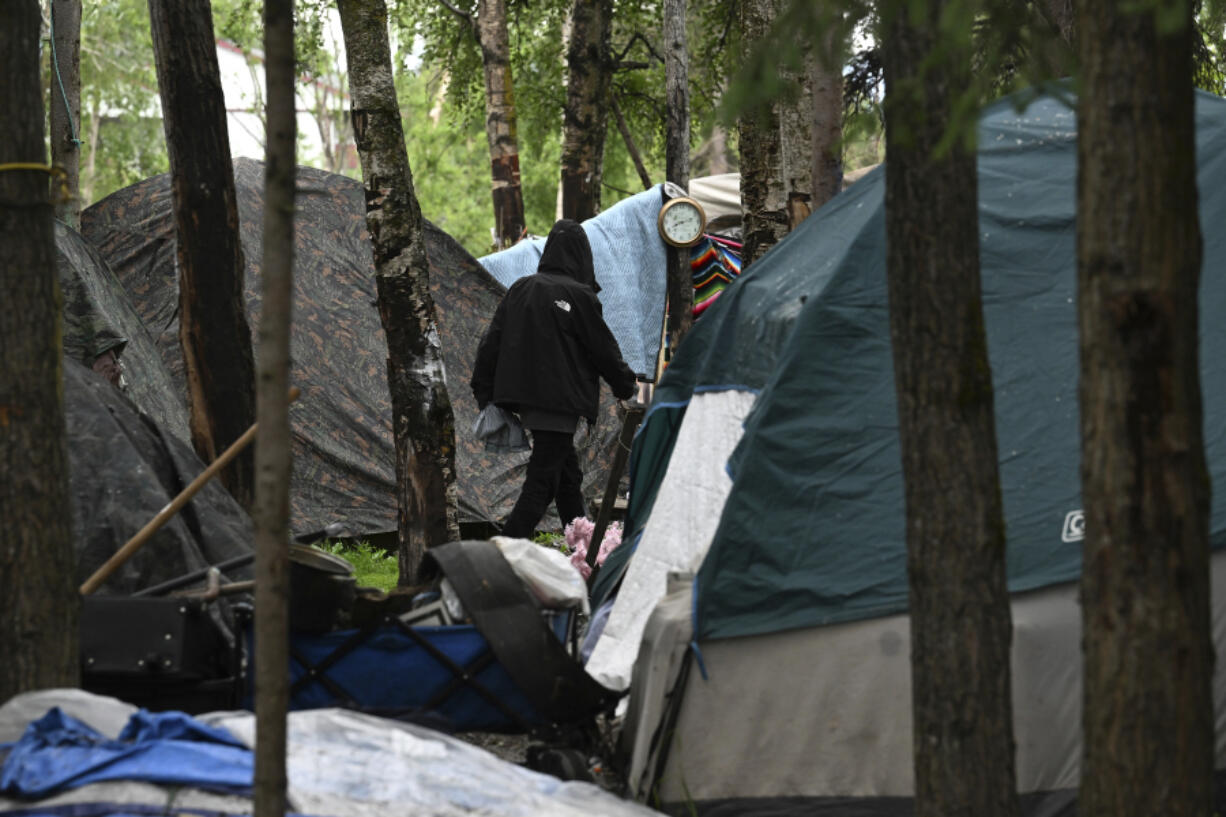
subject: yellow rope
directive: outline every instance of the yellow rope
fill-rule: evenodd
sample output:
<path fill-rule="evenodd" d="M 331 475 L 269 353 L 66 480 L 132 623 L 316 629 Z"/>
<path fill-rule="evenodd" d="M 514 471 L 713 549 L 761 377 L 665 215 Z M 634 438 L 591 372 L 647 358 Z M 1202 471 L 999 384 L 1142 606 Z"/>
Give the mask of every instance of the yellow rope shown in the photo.
<path fill-rule="evenodd" d="M 31 162 L 17 162 L 13 163 L 0 164 L 0 171 L 11 170 L 39 170 L 53 175 L 64 172 L 62 169 L 49 165 Z"/>
<path fill-rule="evenodd" d="M 57 203 L 71 199 L 71 192 L 68 187 L 67 172 L 61 167 L 32 162 L 14 162 L 12 163 L 0 163 L 0 172 L 4 171 L 29 170 L 44 172 L 60 181 L 59 190 L 60 198 Z"/>

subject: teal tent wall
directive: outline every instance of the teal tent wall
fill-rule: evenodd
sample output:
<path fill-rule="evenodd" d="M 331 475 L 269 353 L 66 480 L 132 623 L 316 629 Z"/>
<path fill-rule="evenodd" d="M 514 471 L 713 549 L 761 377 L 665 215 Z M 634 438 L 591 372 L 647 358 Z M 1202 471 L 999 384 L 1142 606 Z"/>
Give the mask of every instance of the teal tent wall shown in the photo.
<path fill-rule="evenodd" d="M 699 638 L 742 636 L 901 612 L 907 603 L 903 491 L 887 308 L 883 209 L 884 173 L 860 181 L 857 207 L 874 210 L 873 218 L 851 221 L 843 210 L 818 224 L 806 243 L 814 272 L 858 230 L 855 251 L 846 253 L 819 294 L 805 303 L 745 425 L 745 434 L 727 465 L 734 482 L 712 544 L 698 575 L 695 612 Z M 1010 99 L 994 104 L 981 116 L 979 159 L 980 235 L 984 308 L 993 373 L 1011 591 L 1021 591 L 1076 580 L 1081 566 L 1078 389 L 1075 240 L 1076 116 L 1066 101 L 1044 95 L 1019 113 Z M 1197 98 L 1200 216 L 1205 237 L 1200 299 L 1201 364 L 1207 454 L 1214 483 L 1226 478 L 1226 324 L 1218 318 L 1226 304 L 1226 247 L 1219 226 L 1226 217 L 1226 100 L 1201 93 Z M 1214 548 L 1226 545 L 1226 502 L 1216 501 L 1212 508 L 1211 535 Z"/>

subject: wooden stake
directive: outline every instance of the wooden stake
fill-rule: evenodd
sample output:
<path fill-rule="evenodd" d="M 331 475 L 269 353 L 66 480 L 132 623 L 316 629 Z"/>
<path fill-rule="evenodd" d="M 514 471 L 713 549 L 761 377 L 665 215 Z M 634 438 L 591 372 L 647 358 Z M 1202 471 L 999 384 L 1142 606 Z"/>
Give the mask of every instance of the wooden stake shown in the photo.
<path fill-rule="evenodd" d="M 257 431 L 257 424 L 252 424 L 250 428 L 203 471 L 148 523 L 101 566 L 80 586 L 79 591 L 82 595 L 90 595 L 114 572 L 134 555 L 152 535 L 182 509 L 204 485 L 220 471 L 254 439 Z M 295 387 L 290 390 L 288 398 L 291 403 L 300 396 L 300 390 Z"/>

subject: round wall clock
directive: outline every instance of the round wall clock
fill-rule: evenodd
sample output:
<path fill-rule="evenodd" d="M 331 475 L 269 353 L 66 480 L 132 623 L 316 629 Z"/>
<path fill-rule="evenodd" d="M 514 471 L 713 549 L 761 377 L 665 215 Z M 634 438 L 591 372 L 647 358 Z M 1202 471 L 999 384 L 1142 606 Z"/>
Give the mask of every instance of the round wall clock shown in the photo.
<path fill-rule="evenodd" d="M 665 202 L 659 211 L 658 220 L 658 229 L 661 236 L 666 243 L 676 247 L 690 247 L 701 239 L 706 226 L 706 216 L 700 204 L 695 200 L 687 196 L 678 196 Z"/>

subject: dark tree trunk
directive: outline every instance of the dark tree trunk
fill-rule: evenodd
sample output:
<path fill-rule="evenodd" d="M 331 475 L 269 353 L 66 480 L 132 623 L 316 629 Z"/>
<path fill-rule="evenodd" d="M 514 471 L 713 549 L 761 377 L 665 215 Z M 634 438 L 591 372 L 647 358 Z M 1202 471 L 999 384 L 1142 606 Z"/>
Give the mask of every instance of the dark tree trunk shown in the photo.
<path fill-rule="evenodd" d="M 52 164 L 62 168 L 66 174 L 65 181 L 69 194 L 56 201 L 56 218 L 79 230 L 81 205 L 79 176 L 80 168 L 80 94 L 81 90 L 80 53 L 81 0 L 52 0 L 51 7 L 53 64 L 51 73 L 50 132 Z"/>
<path fill-rule="evenodd" d="M 615 96 L 611 95 L 610 100 L 611 109 L 615 116 L 617 126 L 645 191 L 652 187 L 652 182 L 644 164 L 639 150 Z"/>
<path fill-rule="evenodd" d="M 609 91 L 611 81 L 610 48 L 612 0 L 574 0 L 571 11 L 570 41 L 567 55 L 568 77 L 567 99 L 565 108 L 561 167 L 562 217 L 582 222 L 600 212 L 604 146 L 610 102 Z"/>
<path fill-rule="evenodd" d="M 905 493 L 910 600 L 916 817 L 1007 817 L 1018 814 L 1014 764 L 1010 662 L 1011 620 L 1005 570 L 1005 537 L 994 421 L 994 395 L 981 303 L 975 151 L 961 140 L 941 156 L 935 151 L 952 119 L 958 95 L 971 85 L 969 57 L 939 33 L 945 2 L 933 0 L 920 7 L 898 0 L 882 8 L 887 130 L 886 218 L 889 303 Z"/>
<path fill-rule="evenodd" d="M 686 24 L 687 0 L 665 0 L 662 4 L 665 59 L 667 112 L 666 127 L 666 178 L 684 190 L 688 188 L 689 178 L 690 124 L 688 70 L 688 54 Z M 693 289 L 688 250 L 680 250 L 670 247 L 668 251 L 667 289 L 668 307 L 667 331 L 672 355 L 693 324 Z"/>
<path fill-rule="evenodd" d="M 284 817 L 287 810 L 287 715 L 289 699 L 289 504 L 291 465 L 291 439 L 288 406 L 293 285 L 296 134 L 293 0 L 266 0 L 264 7 L 265 68 L 267 90 L 265 192 L 261 275 L 262 299 L 258 331 L 257 386 L 256 487 L 254 513 L 256 554 L 255 573 L 255 644 L 257 653 L 255 691 L 256 737 L 254 782 L 254 817 Z"/>
<path fill-rule="evenodd" d="M 1210 632 L 1208 520 L 1211 487 L 1205 463 L 1198 356 L 1198 284 L 1202 261 L 1197 202 L 1190 7 L 1179 2 L 1176 17 L 1155 20 L 1155 12 L 1097 0 L 1079 0 L 1077 23 L 1083 86 L 1078 107 L 1078 306 L 1081 334 L 1081 384 L 1082 484 L 1086 518 L 1082 583 L 1084 675 L 1084 756 L 1078 812 L 1086 817 L 1144 815 L 1175 817 L 1213 814 L 1214 712 L 1211 691 L 1214 658 Z"/>
<path fill-rule="evenodd" d="M 243 256 L 239 236 L 237 207 L 224 104 L 209 0 L 149 0 L 156 66 L 171 170 L 180 280 L 179 318 L 188 393 L 193 447 L 205 462 L 211 462 L 254 423 L 254 364 L 243 290 Z M 251 508 L 254 498 L 254 455 L 248 448 L 220 473 L 223 484 L 244 507 Z"/>
<path fill-rule="evenodd" d="M 498 250 L 507 247 L 519 240 L 526 227 L 520 175 L 516 119 L 506 13 L 506 0 L 479 0 L 475 28 L 483 56 L 486 97 L 486 130 L 491 160 L 492 193 Z"/>
<path fill-rule="evenodd" d="M 743 221 L 743 264 L 748 265 L 763 255 L 812 211 L 812 177 L 816 139 L 827 137 L 829 133 L 815 134 L 814 96 L 807 73 L 800 74 L 781 68 L 781 78 L 795 86 L 797 93 L 790 99 L 781 98 L 760 106 L 743 115 L 738 121 Z M 746 49 L 752 48 L 767 35 L 781 7 L 781 0 L 743 0 L 740 4 L 740 26 Z"/>
<path fill-rule="evenodd" d="M 1075 46 L 1077 38 L 1076 31 L 1076 18 L 1073 0 L 1044 0 L 1041 7 L 1041 12 L 1048 21 L 1054 31 L 1070 46 Z"/>
<path fill-rule="evenodd" d="M 367 223 L 373 244 L 379 309 L 389 348 L 388 377 L 392 401 L 398 487 L 400 584 L 417 582 L 426 548 L 458 539 L 454 418 L 444 378 L 442 355 L 430 288 L 421 212 L 414 191 L 394 85 L 387 29 L 387 15 L 384 0 L 338 0 L 348 63 L 354 132 L 366 189 Z"/>
<path fill-rule="evenodd" d="M 31 689 L 77 686 L 79 675 L 76 570 L 71 523 L 69 481 L 62 385 L 61 314 L 44 132 L 39 70 L 40 7 L 37 0 L 6 0 L 0 4 L 0 136 L 5 147 L 2 164 L 32 164 L 36 169 L 0 167 L 0 287 L 5 292 L 4 319 L 0 321 L 0 511 L 6 526 L 0 545 L 0 595 L 5 609 L 0 621 L 0 702 Z"/>

